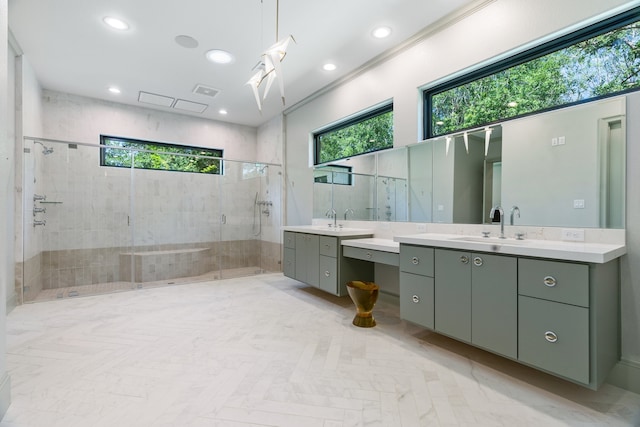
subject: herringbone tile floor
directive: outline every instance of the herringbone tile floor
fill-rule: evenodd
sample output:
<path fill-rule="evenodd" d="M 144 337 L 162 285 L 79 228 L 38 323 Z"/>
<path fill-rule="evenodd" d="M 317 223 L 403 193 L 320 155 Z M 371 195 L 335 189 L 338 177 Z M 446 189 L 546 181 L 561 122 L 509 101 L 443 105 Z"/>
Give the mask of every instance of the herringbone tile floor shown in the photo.
<path fill-rule="evenodd" d="M 44 427 L 208 426 L 227 427 L 274 426 L 308 427 L 369 426 L 627 426 L 640 424 L 640 396 L 606 384 L 595 393 L 400 321 L 397 305 L 380 300 L 374 312 L 379 326 L 367 330 L 351 325 L 354 309 L 348 297 L 335 298 L 277 274 L 172 286 L 25 305 L 11 311 L 7 323 L 8 368 L 12 381 L 12 405 L 0 425 Z"/>

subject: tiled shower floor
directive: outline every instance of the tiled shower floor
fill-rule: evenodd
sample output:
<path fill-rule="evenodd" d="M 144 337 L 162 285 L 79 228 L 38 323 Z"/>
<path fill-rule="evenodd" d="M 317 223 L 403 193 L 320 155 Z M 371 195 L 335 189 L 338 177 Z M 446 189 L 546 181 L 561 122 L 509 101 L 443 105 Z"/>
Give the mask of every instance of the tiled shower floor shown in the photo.
<path fill-rule="evenodd" d="M 72 297 L 96 295 L 140 289 L 176 285 L 181 285 L 198 282 L 252 276 L 258 274 L 273 273 L 254 266 L 210 272 L 199 276 L 184 277 L 152 282 L 137 283 L 133 284 L 130 282 L 112 282 L 52 289 L 47 289 L 43 290 L 32 300 L 25 301 L 24 303 L 41 302 Z"/>

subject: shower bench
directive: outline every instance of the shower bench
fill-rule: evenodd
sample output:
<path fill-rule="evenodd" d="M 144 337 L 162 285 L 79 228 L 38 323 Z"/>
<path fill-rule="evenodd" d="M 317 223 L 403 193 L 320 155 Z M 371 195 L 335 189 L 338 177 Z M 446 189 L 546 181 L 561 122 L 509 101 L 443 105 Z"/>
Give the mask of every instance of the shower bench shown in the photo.
<path fill-rule="evenodd" d="M 136 283 L 147 282 L 160 281 L 182 277 L 198 276 L 206 273 L 212 269 L 211 262 L 211 252 L 209 247 L 202 248 L 178 249 L 120 253 L 119 258 L 120 278 L 126 279 L 131 277 L 131 269 L 133 264 L 135 272 L 133 279 Z M 133 255 L 133 263 L 130 259 Z"/>

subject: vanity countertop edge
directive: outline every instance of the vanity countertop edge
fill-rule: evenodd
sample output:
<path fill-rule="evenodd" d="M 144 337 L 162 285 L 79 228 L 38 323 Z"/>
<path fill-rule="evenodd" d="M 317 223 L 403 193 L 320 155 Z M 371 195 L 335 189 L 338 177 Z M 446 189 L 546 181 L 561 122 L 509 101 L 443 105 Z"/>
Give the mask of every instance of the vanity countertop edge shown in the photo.
<path fill-rule="evenodd" d="M 484 243 L 479 237 L 445 234 L 424 233 L 411 235 L 395 236 L 394 241 L 401 243 L 414 245 L 487 252 L 510 255 L 516 255 L 532 257 L 591 263 L 606 263 L 626 254 L 626 246 L 622 244 L 611 244 L 557 241 L 545 240 L 530 240 L 516 241 L 507 238 L 504 242 L 496 242 L 494 238 Z"/>
<path fill-rule="evenodd" d="M 280 228 L 285 231 L 304 233 L 338 237 L 367 236 L 371 236 L 375 233 L 373 229 L 368 229 L 344 227 L 344 228 L 336 227 L 338 228 L 323 226 L 319 226 L 306 225 L 302 226 L 284 226 Z"/>

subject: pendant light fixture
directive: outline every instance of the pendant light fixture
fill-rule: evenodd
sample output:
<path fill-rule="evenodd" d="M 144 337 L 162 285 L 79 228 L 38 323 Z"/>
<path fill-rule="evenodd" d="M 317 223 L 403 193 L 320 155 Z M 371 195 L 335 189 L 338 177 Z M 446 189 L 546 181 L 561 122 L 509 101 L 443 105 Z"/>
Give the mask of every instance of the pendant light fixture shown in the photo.
<path fill-rule="evenodd" d="M 274 81 L 278 79 L 281 98 L 283 106 L 285 105 L 284 86 L 281 63 L 284 59 L 286 55 L 286 51 L 290 42 L 295 40 L 291 34 L 280 40 L 279 37 L 279 0 L 276 0 L 276 43 L 263 52 L 258 64 L 254 69 L 258 71 L 251 77 L 247 83 L 252 89 L 259 110 L 262 111 L 262 102 L 267 96 Z"/>

